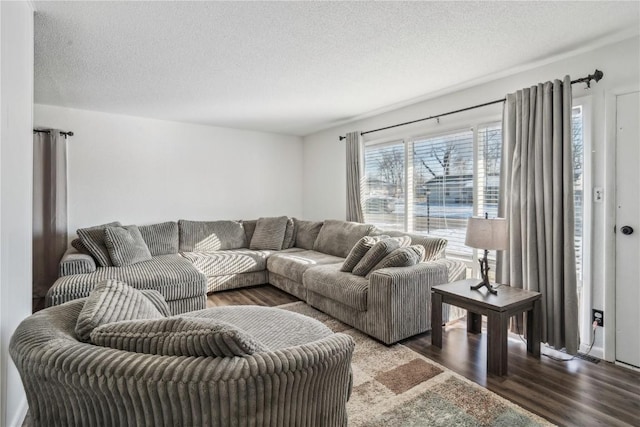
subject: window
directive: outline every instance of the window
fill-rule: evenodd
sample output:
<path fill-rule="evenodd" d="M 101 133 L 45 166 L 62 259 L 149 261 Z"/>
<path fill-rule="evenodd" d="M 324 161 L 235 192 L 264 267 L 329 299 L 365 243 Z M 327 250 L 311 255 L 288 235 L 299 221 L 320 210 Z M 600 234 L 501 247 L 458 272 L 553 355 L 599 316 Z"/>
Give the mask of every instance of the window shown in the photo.
<path fill-rule="evenodd" d="M 502 131 L 500 122 L 496 122 L 439 135 L 432 135 L 365 146 L 364 154 L 365 176 L 362 187 L 363 208 L 365 221 L 386 229 L 392 229 L 443 237 L 448 240 L 447 255 L 470 262 L 474 259 L 475 250 L 464 244 L 467 221 L 470 216 L 482 216 L 486 213 L 491 217 L 497 216 L 502 148 Z M 575 244 L 578 281 L 582 281 L 583 199 L 583 175 L 584 151 L 583 110 L 580 105 L 572 109 L 575 210 Z M 490 263 L 495 263 L 495 251 L 489 251 Z"/>

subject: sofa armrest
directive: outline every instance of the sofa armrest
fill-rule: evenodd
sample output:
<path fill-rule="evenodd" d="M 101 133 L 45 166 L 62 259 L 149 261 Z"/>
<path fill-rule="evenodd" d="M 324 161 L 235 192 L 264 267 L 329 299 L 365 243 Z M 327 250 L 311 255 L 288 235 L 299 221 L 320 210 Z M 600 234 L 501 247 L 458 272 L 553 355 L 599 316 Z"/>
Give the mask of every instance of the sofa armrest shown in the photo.
<path fill-rule="evenodd" d="M 405 338 L 431 329 L 430 317 L 431 303 L 431 290 L 432 286 L 448 283 L 453 280 L 458 280 L 465 271 L 464 263 L 443 258 L 433 261 L 420 263 L 410 267 L 398 267 L 381 269 L 372 273 L 369 280 L 368 299 L 368 310 L 372 311 L 371 321 L 377 324 L 370 326 L 382 332 L 384 343 L 393 343 Z"/>
<path fill-rule="evenodd" d="M 91 255 L 83 254 L 77 251 L 75 248 L 71 247 L 63 255 L 59 264 L 59 277 L 78 274 L 84 274 L 96 271 L 96 266 L 95 261 Z"/>

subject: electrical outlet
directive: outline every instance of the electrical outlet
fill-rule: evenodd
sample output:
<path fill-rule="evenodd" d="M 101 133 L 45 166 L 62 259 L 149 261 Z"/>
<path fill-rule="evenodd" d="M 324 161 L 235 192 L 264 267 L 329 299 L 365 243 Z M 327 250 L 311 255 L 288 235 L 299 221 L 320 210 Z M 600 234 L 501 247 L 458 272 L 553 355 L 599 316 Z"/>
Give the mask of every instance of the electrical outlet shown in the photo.
<path fill-rule="evenodd" d="M 604 325 L 604 319 L 603 312 L 602 310 L 592 309 L 592 322 L 595 322 L 598 326 L 603 327 Z"/>

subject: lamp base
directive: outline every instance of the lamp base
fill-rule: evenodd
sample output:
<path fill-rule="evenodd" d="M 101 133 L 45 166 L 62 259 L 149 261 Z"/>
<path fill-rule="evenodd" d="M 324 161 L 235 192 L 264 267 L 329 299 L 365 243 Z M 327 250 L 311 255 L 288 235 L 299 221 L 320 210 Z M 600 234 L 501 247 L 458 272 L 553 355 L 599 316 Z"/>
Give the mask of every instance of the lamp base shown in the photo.
<path fill-rule="evenodd" d="M 484 287 L 488 288 L 488 292 L 492 294 L 497 295 L 498 291 L 492 287 L 493 286 L 489 283 L 484 281 L 484 280 L 482 281 L 476 285 L 470 286 L 471 291 L 472 290 L 478 290 Z"/>

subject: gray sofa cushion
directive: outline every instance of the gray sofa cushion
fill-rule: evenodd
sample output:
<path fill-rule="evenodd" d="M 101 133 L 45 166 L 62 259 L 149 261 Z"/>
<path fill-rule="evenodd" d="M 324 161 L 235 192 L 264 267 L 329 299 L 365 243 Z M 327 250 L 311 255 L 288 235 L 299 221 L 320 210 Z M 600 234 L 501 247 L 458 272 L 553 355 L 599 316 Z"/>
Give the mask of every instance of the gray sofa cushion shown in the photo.
<path fill-rule="evenodd" d="M 424 255 L 424 248 L 419 245 L 414 245 L 416 246 L 402 247 L 398 248 L 386 256 L 371 269 L 364 277 L 368 279 L 371 274 L 375 271 L 383 268 L 396 267 L 407 267 L 412 266 L 420 262 L 421 259 Z"/>
<path fill-rule="evenodd" d="M 313 250 L 316 239 L 323 225 L 323 222 L 318 222 L 301 220 L 294 218 L 295 228 L 295 247 L 304 249 Z"/>
<path fill-rule="evenodd" d="M 285 233 L 282 249 L 287 249 L 291 248 L 295 246 L 295 224 L 293 218 L 288 218 Z"/>
<path fill-rule="evenodd" d="M 119 227 L 113 227 L 109 226 L 105 228 L 104 233 L 105 244 L 108 250 L 113 265 L 119 267 L 135 264 L 139 262 L 150 260 L 152 256 L 137 226 L 133 225 Z"/>
<path fill-rule="evenodd" d="M 244 356 L 269 350 L 265 346 L 243 331 L 228 323 L 218 320 L 176 316 L 167 318 L 148 320 L 137 320 L 105 324 L 91 331 L 91 342 L 97 345 L 133 352 L 169 356 L 222 357 Z"/>
<path fill-rule="evenodd" d="M 325 220 L 316 240 L 313 249 L 317 251 L 346 258 L 355 244 L 363 237 L 369 234 L 373 227 L 372 225 L 336 220 Z"/>
<path fill-rule="evenodd" d="M 138 227 L 141 234 L 152 256 L 172 254 L 177 254 L 179 250 L 178 246 L 179 240 L 178 222 L 170 221 L 168 222 L 160 223 L 142 226 Z"/>
<path fill-rule="evenodd" d="M 184 257 L 193 263 L 196 268 L 208 277 L 228 275 L 242 273 L 261 271 L 265 270 L 267 266 L 267 257 L 272 253 L 268 251 L 259 251 L 247 249 L 237 249 L 233 250 L 210 252 L 187 252 L 183 253 Z"/>
<path fill-rule="evenodd" d="M 245 231 L 245 233 L 247 245 L 250 243 L 255 230 L 255 228 L 257 224 L 257 220 L 243 220 L 239 221 L 241 222 Z"/>
<path fill-rule="evenodd" d="M 380 262 L 384 258 L 396 249 L 400 247 L 400 241 L 390 238 L 388 239 L 383 239 L 374 244 L 374 245 L 364 256 L 353 269 L 352 272 L 355 275 L 364 276 L 368 274 L 374 266 Z"/>
<path fill-rule="evenodd" d="M 345 260 L 340 270 L 344 272 L 351 272 L 358 263 L 365 255 L 380 239 L 379 237 L 365 236 L 358 241 L 351 250 Z"/>
<path fill-rule="evenodd" d="M 270 256 L 267 261 L 267 266 L 269 271 L 292 280 L 298 283 L 302 283 L 302 276 L 306 269 L 317 265 L 343 263 L 344 259 L 339 257 L 310 250 L 285 253 L 276 253 Z"/>
<path fill-rule="evenodd" d="M 340 271 L 340 265 L 327 265 L 317 266 L 309 269 L 304 273 L 303 282 L 308 291 L 318 294 L 348 306 L 359 311 L 367 311 L 369 281 L 363 277 Z"/>
<path fill-rule="evenodd" d="M 434 237 L 412 233 L 407 233 L 394 230 L 384 230 L 376 228 L 370 235 L 386 234 L 392 237 L 409 236 L 411 239 L 411 245 L 422 245 L 425 249 L 425 261 L 433 261 L 444 257 L 447 244 L 447 240 L 439 237 Z"/>
<path fill-rule="evenodd" d="M 246 237 L 244 229 L 241 222 L 227 220 L 206 222 L 208 221 L 197 221 L 179 220 L 178 224 L 179 228 L 179 248 L 181 252 L 200 251 L 208 252 L 247 247 Z"/>
<path fill-rule="evenodd" d="M 288 217 L 283 216 L 277 217 L 259 218 L 249 246 L 250 249 L 259 250 L 279 250 L 283 249 L 283 244 L 287 225 Z"/>
<path fill-rule="evenodd" d="M 99 266 L 105 267 L 106 266 L 114 266 L 111 260 L 106 246 L 104 240 L 104 229 L 108 226 L 121 226 L 121 222 L 111 222 L 111 223 L 85 228 L 78 229 L 77 233 L 82 244 L 94 258 Z"/>
<path fill-rule="evenodd" d="M 77 250 L 80 254 L 91 255 L 90 251 L 89 251 L 79 238 L 77 238 L 73 240 L 72 239 L 71 246 Z"/>
<path fill-rule="evenodd" d="M 98 284 L 88 297 L 78 317 L 75 330 L 78 339 L 82 341 L 88 341 L 92 330 L 101 325 L 125 320 L 142 319 L 162 318 L 163 316 L 152 302 L 142 293 L 123 282 L 109 279 Z"/>

